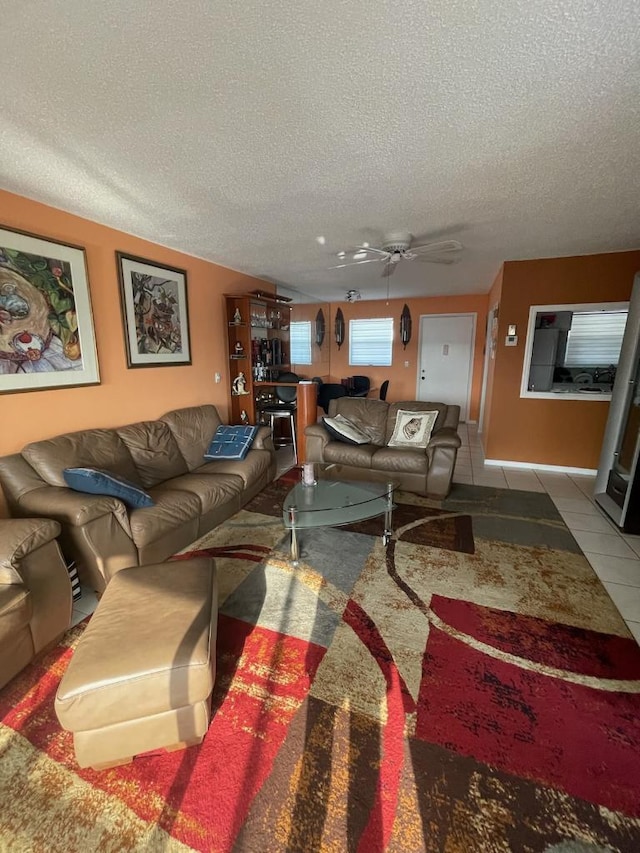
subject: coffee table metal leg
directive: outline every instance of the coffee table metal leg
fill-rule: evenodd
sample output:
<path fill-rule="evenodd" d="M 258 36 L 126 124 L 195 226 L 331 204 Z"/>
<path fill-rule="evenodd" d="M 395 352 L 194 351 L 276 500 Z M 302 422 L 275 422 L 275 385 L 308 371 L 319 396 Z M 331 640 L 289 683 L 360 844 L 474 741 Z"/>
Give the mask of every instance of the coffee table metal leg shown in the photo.
<path fill-rule="evenodd" d="M 393 534 L 392 525 L 393 495 L 394 487 L 392 483 L 388 483 L 387 486 L 387 501 L 384 520 L 383 545 L 384 546 L 388 545 Z"/>
<path fill-rule="evenodd" d="M 291 506 L 288 511 L 289 515 L 289 520 L 291 527 L 291 558 L 294 563 L 297 564 L 299 557 L 299 548 L 296 528 L 297 514 L 297 507 Z"/>

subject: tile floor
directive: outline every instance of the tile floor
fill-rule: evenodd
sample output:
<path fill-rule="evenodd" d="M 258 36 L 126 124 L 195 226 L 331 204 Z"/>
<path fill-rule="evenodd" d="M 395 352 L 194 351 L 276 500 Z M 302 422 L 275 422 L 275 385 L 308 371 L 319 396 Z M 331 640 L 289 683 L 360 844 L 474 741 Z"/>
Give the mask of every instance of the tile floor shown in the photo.
<path fill-rule="evenodd" d="M 481 440 L 474 425 L 460 424 L 459 431 L 462 441 L 454 474 L 454 482 L 548 493 L 636 639 L 640 644 L 640 536 L 625 536 L 592 500 L 594 477 L 524 469 L 505 468 L 485 465 Z M 94 611 L 97 601 L 93 591 L 83 587 L 83 595 L 73 609 L 73 625 Z M 294 462 L 291 447 L 284 447 L 278 450 L 278 476 L 289 469 Z"/>

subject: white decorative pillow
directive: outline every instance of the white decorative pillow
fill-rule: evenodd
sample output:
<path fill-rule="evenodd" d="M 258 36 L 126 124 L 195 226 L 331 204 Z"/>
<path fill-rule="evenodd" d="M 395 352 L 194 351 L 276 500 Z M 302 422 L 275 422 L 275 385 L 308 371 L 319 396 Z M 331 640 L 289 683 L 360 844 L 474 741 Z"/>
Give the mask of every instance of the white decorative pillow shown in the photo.
<path fill-rule="evenodd" d="M 438 411 L 420 411 L 398 410 L 393 433 L 388 443 L 388 447 L 399 447 L 409 449 L 426 448 L 431 436 L 432 431 L 438 415 Z"/>
<path fill-rule="evenodd" d="M 338 440 L 346 443 L 359 445 L 371 443 L 369 437 L 357 426 L 348 419 L 338 413 L 334 418 L 324 417 L 323 423 L 331 436 Z"/>

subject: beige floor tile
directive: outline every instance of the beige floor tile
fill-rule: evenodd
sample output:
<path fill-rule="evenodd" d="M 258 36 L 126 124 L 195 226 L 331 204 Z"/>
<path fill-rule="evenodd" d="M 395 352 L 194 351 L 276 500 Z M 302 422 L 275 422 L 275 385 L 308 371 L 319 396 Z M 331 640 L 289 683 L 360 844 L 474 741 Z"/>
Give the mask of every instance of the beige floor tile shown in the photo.
<path fill-rule="evenodd" d="M 587 497 L 592 498 L 594 492 L 595 476 L 577 475 L 569 475 L 575 484 Z"/>
<path fill-rule="evenodd" d="M 567 498 L 551 495 L 552 499 L 559 511 L 564 511 L 592 515 L 600 515 L 600 512 L 596 506 L 585 497 L 577 499 L 571 498 Z"/>
<path fill-rule="evenodd" d="M 628 559 L 592 553 L 588 553 L 586 556 L 598 577 L 601 581 L 614 583 L 634 587 L 640 587 L 640 560 L 636 559 Z"/>
<path fill-rule="evenodd" d="M 570 478 L 565 475 L 546 476 L 544 472 L 538 472 L 538 477 L 544 486 L 548 494 L 558 497 L 576 499 L 584 499 L 585 495 Z"/>
<path fill-rule="evenodd" d="M 572 532 L 581 549 L 586 553 L 592 553 L 625 558 L 633 560 L 637 556 L 635 553 L 620 536 L 615 533 L 608 534 L 604 533 L 579 530 L 573 530 Z"/>
<path fill-rule="evenodd" d="M 532 491 L 536 491 L 543 490 L 543 486 L 534 473 L 517 469 L 504 468 L 503 471 L 504 476 L 510 488 L 519 489 L 526 489 L 531 488 Z"/>
<path fill-rule="evenodd" d="M 590 532 L 607 534 L 611 535 L 617 533 L 607 519 L 603 515 L 584 514 L 571 512 L 561 511 L 561 515 L 570 530 L 583 531 L 590 531 Z"/>
<path fill-rule="evenodd" d="M 471 474 L 466 474 L 462 473 L 454 472 L 453 477 L 453 482 L 461 484 L 465 484 L 472 485 L 474 484 L 473 478 Z"/>
<path fill-rule="evenodd" d="M 622 537 L 627 544 L 633 549 L 636 554 L 640 556 L 640 536 L 630 536 L 622 533 Z"/>
<path fill-rule="evenodd" d="M 640 622 L 640 588 L 632 587 L 613 583 L 605 582 L 604 586 L 608 593 L 624 619 L 636 622 Z"/>
<path fill-rule="evenodd" d="M 628 627 L 640 646 L 640 622 L 635 621 L 625 620 Z"/>

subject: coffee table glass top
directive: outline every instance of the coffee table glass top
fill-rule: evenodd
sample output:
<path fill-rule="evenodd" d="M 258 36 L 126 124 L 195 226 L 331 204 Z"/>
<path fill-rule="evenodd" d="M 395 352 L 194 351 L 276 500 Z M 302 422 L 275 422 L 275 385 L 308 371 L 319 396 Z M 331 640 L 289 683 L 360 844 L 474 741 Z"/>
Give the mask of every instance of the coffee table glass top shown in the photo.
<path fill-rule="evenodd" d="M 314 485 L 306 486 L 301 482 L 296 484 L 288 494 L 283 505 L 283 519 L 286 529 L 329 526 L 337 526 L 365 520 L 383 514 L 391 509 L 391 503 L 394 487 L 394 483 L 332 480 L 319 478 Z"/>

